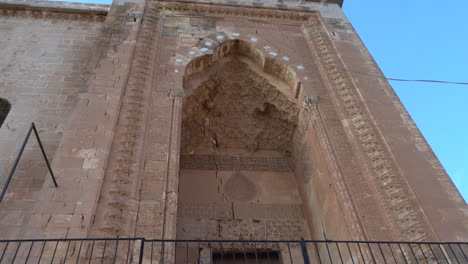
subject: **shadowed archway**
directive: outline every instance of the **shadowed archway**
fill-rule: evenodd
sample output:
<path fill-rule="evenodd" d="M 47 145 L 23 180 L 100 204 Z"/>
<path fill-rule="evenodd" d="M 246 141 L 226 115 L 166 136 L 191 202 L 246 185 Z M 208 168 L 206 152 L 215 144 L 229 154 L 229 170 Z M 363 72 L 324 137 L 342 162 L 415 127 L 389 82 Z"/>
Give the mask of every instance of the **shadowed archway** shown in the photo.
<path fill-rule="evenodd" d="M 298 239 L 308 236 L 308 230 L 302 210 L 302 202 L 290 160 L 293 150 L 293 138 L 298 122 L 300 108 L 294 92 L 294 73 L 289 70 L 287 66 L 265 58 L 263 54 L 248 43 L 240 40 L 230 40 L 220 44 L 211 55 L 202 56 L 189 63 L 184 80 L 184 89 L 185 97 L 182 109 L 181 152 L 177 230 L 177 239 Z"/>

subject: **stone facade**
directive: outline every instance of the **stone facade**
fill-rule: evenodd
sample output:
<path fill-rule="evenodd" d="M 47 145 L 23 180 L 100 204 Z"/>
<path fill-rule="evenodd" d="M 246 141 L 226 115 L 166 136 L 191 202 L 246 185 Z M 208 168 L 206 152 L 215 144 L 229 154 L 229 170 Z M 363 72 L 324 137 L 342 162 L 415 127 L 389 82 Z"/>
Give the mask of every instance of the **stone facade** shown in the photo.
<path fill-rule="evenodd" d="M 0 228 L 3 238 L 136 237 L 174 239 L 296 239 L 456 241 L 468 240 L 468 208 L 388 83 L 382 80 L 349 72 L 380 72 L 341 10 L 339 1 L 228 1 L 190 1 L 115 0 L 111 7 L 68 4 L 64 6 L 39 2 L 2 2 L 0 9 L 1 50 L 0 69 L 0 111 L 0 176 L 5 179 L 30 123 L 37 123 L 59 184 L 58 189 L 52 186 L 36 143 L 30 142 L 5 198 L 0 204 Z"/>

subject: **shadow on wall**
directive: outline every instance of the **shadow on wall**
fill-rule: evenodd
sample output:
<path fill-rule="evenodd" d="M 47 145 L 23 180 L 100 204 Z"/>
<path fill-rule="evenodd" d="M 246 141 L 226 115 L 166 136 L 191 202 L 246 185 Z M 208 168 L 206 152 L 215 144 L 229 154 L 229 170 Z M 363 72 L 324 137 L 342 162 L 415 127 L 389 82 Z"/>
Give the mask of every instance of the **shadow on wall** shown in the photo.
<path fill-rule="evenodd" d="M 0 127 L 2 127 L 2 125 L 8 114 L 11 108 L 11 105 L 6 99 L 0 98 Z"/>

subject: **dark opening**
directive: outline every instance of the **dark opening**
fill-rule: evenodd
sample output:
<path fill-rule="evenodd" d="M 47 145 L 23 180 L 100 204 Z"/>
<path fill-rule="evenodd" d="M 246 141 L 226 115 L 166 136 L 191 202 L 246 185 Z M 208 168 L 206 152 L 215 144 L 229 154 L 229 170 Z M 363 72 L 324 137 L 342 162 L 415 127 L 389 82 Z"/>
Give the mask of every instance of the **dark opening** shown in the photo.
<path fill-rule="evenodd" d="M 11 105 L 6 99 L 0 98 L 0 127 L 1 127 L 9 112 L 11 108 Z"/>
<path fill-rule="evenodd" d="M 236 252 L 213 252 L 212 258 L 213 260 L 213 264 L 232 264 L 236 263 L 249 264 L 249 263 L 254 264 L 262 264 L 264 263 L 277 264 L 281 263 L 280 259 L 280 255 L 278 251 L 269 251 L 265 250 L 261 251 L 257 250 L 258 251 Z"/>

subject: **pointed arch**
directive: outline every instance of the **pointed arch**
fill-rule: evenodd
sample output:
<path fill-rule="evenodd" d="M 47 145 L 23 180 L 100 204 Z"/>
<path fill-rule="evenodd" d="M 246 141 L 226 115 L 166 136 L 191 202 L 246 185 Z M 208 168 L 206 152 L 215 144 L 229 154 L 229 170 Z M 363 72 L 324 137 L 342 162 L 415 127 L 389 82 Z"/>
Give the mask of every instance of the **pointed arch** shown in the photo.
<path fill-rule="evenodd" d="M 259 150 L 280 152 L 280 155 L 290 156 L 293 136 L 296 127 L 300 109 L 294 92 L 296 73 L 287 65 L 277 60 L 268 57 L 260 50 L 244 40 L 234 39 L 225 41 L 216 46 L 212 54 L 204 55 L 192 59 L 186 66 L 183 83 L 183 87 L 187 96 L 184 100 L 182 122 L 182 154 L 192 153 L 197 149 L 202 152 L 219 151 L 236 148 L 245 150 L 251 154 Z"/>

